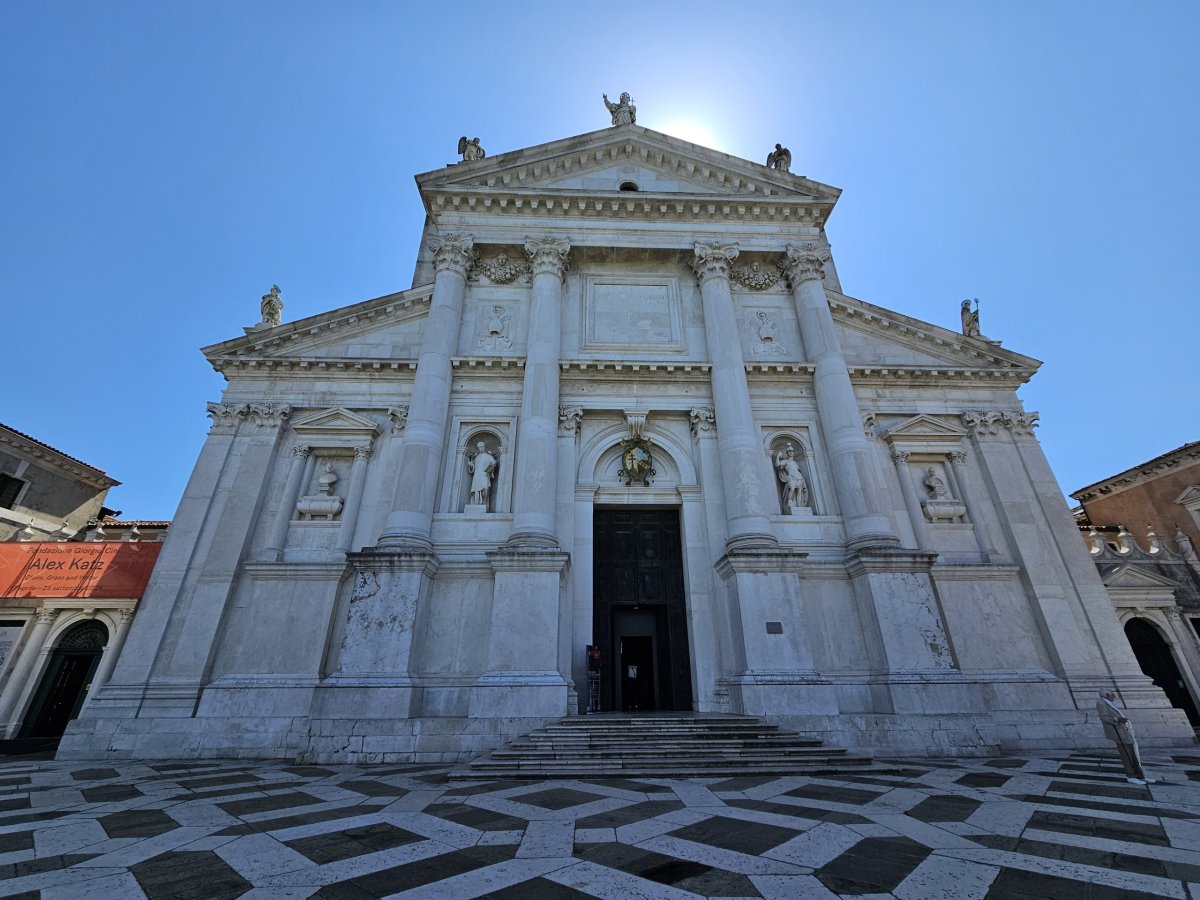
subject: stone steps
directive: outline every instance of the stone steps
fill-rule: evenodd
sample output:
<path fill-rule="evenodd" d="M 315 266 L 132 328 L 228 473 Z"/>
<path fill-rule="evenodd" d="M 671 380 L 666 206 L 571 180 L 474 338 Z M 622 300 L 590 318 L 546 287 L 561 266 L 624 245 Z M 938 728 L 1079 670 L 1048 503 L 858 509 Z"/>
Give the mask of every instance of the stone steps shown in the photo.
<path fill-rule="evenodd" d="M 823 746 L 822 742 L 745 716 L 623 716 L 604 715 L 573 717 L 552 723 L 450 773 L 451 780 L 490 778 L 678 777 L 728 777 L 737 775 L 830 774 L 873 767 L 872 760 Z"/>

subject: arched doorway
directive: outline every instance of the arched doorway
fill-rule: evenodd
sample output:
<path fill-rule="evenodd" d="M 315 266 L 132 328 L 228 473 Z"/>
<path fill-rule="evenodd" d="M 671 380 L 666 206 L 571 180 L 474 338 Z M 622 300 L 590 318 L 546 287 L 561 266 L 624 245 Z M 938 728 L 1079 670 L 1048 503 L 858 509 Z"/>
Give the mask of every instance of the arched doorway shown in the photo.
<path fill-rule="evenodd" d="M 109 637 L 107 628 L 100 621 L 88 620 L 72 627 L 63 634 L 51 657 L 31 704 L 20 734 L 20 738 L 58 738 L 63 734 L 69 721 L 76 717 L 83 703 L 92 678 L 98 666 Z"/>
<path fill-rule="evenodd" d="M 1172 654 L 1170 647 L 1156 628 L 1144 619 L 1132 618 L 1125 623 L 1125 632 L 1143 673 L 1152 679 L 1156 685 L 1162 689 L 1173 706 L 1184 711 L 1193 727 L 1200 727 L 1200 716 Z"/>

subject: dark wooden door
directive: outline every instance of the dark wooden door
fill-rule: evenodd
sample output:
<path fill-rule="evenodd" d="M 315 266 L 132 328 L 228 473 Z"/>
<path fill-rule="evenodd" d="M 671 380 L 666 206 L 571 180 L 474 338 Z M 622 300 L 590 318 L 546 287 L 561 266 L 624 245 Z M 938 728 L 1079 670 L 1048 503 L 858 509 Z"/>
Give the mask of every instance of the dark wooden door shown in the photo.
<path fill-rule="evenodd" d="M 631 692 L 636 690 L 638 711 L 692 709 L 691 676 L 683 579 L 679 516 L 676 509 L 597 509 L 594 516 L 594 642 L 604 650 L 601 677 L 601 707 L 604 711 L 629 707 Z M 643 660 L 638 665 L 637 685 L 630 683 L 628 668 L 621 669 L 622 640 L 630 638 Z M 648 682 L 641 674 L 648 666 L 652 677 Z"/>
<path fill-rule="evenodd" d="M 1200 716 L 1171 652 L 1171 648 L 1153 625 L 1141 619 L 1133 618 L 1125 624 L 1125 631 L 1136 658 L 1144 674 L 1151 678 L 1156 686 L 1162 689 L 1173 707 L 1184 711 L 1193 727 L 1200 726 Z"/>
<path fill-rule="evenodd" d="M 92 676 L 97 668 L 101 655 L 100 650 L 86 650 L 68 651 L 58 650 L 52 656 L 34 702 L 31 707 L 32 715 L 30 723 L 24 730 L 23 737 L 60 737 L 64 732 L 69 721 L 77 715 L 81 707 Z"/>

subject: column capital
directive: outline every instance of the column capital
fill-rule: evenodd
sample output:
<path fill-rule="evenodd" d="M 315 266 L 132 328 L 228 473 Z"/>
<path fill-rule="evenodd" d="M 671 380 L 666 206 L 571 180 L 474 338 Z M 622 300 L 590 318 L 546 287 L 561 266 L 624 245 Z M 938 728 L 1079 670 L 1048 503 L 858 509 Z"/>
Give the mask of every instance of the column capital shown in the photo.
<path fill-rule="evenodd" d="M 527 238 L 523 247 L 530 260 L 533 275 L 548 274 L 563 278 L 568 267 L 569 241 L 564 238 Z"/>
<path fill-rule="evenodd" d="M 434 254 L 433 260 L 435 272 L 450 271 L 465 278 L 474 261 L 473 242 L 473 235 L 466 233 L 449 233 L 432 237 L 426 242 Z"/>
<path fill-rule="evenodd" d="M 312 451 L 310 445 L 300 444 L 293 447 L 292 453 L 294 457 L 301 459 L 307 459 Z"/>
<path fill-rule="evenodd" d="M 898 463 L 907 463 L 911 457 L 909 452 L 900 450 L 893 448 L 891 452 L 891 458 Z"/>
<path fill-rule="evenodd" d="M 794 288 L 808 280 L 824 280 L 824 266 L 831 258 L 829 251 L 823 244 L 809 241 L 796 245 L 786 245 L 786 255 L 783 265 L 784 273 Z"/>
<path fill-rule="evenodd" d="M 42 608 L 36 612 L 36 620 L 38 624 L 51 625 L 57 618 L 62 610 L 55 608 Z"/>
<path fill-rule="evenodd" d="M 116 614 L 119 625 L 131 622 L 135 614 L 135 609 L 131 608 L 123 608 L 118 610 Z"/>
<path fill-rule="evenodd" d="M 366 461 L 370 459 L 372 455 L 372 446 L 368 444 L 353 446 L 354 455 L 356 460 L 362 460 Z"/>
<path fill-rule="evenodd" d="M 946 453 L 947 460 L 952 464 L 965 464 L 967 457 L 967 453 L 962 450 L 957 450 Z"/>
<path fill-rule="evenodd" d="M 701 286 L 711 278 L 730 279 L 731 264 L 739 254 L 739 248 L 736 242 L 727 243 L 698 241 L 694 245 L 695 257 L 689 262 Z"/>

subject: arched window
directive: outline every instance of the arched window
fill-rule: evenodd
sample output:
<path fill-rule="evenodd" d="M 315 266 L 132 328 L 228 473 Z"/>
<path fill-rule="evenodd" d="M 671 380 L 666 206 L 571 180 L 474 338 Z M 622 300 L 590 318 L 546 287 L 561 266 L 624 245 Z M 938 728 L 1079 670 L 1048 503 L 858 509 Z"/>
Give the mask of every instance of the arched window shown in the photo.
<path fill-rule="evenodd" d="M 631 191 L 635 192 L 639 190 L 639 186 L 633 181 L 625 181 L 620 184 L 619 189 L 621 191 Z"/>

